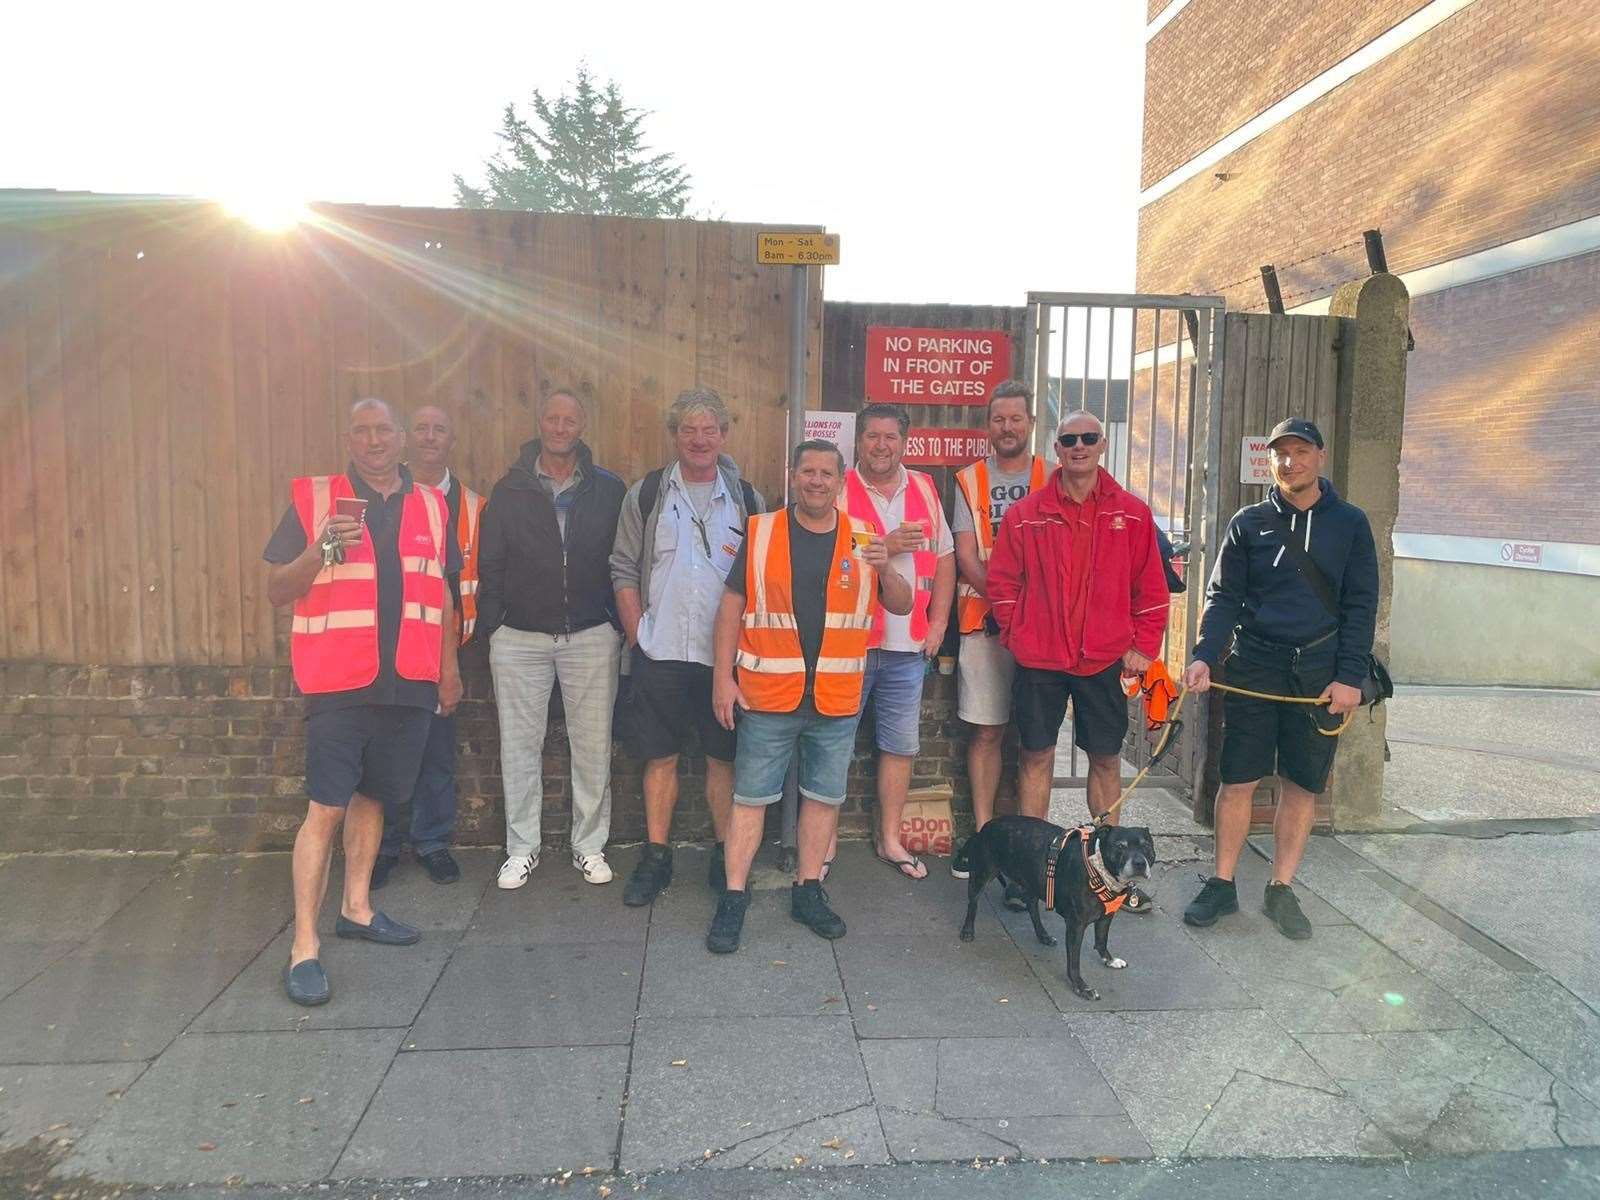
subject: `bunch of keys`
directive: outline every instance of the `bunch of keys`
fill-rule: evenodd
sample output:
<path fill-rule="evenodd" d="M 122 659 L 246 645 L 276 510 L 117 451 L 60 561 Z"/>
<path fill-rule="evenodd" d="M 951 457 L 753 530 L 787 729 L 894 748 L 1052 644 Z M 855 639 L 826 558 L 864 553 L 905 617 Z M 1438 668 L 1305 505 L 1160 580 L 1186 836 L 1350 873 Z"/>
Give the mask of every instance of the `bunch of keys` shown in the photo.
<path fill-rule="evenodd" d="M 343 564 L 345 560 L 345 552 L 343 542 L 338 533 L 330 527 L 326 529 L 321 541 L 321 550 L 325 569 L 337 564 Z"/>

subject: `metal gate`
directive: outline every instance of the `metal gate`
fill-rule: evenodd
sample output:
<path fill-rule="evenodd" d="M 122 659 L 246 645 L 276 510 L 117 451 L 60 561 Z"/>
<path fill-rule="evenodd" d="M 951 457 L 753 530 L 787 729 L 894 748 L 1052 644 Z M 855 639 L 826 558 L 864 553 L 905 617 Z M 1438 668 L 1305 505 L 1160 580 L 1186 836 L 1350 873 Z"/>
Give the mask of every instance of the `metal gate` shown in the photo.
<path fill-rule="evenodd" d="M 1181 671 L 1199 618 L 1209 557 L 1201 548 L 1216 546 L 1218 522 L 1216 477 L 1203 464 L 1217 461 L 1224 302 L 1221 297 L 1029 292 L 1026 337 L 1027 372 L 1034 385 L 1038 415 L 1036 430 L 1037 452 L 1055 460 L 1054 436 L 1061 413 L 1085 408 L 1105 422 L 1108 446 L 1104 464 L 1123 486 L 1146 502 L 1175 546 L 1191 545 L 1184 572 L 1187 591 L 1175 598 L 1162 655 L 1175 676 Z M 1205 767 L 1206 727 L 1202 705 L 1185 704 L 1182 737 L 1144 781 L 1144 786 L 1167 787 L 1191 797 Z M 1085 786 L 1088 764 L 1064 727 L 1054 786 Z M 1152 749 L 1135 701 L 1128 739 L 1124 747 L 1125 777 L 1147 764 Z"/>

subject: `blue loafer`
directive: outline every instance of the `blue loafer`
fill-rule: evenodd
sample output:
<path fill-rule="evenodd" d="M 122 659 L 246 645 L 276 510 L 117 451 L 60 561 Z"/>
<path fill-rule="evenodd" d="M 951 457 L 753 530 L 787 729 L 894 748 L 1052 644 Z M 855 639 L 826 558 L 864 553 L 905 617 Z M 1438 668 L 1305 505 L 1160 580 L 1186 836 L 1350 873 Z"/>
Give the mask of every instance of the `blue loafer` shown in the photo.
<path fill-rule="evenodd" d="M 335 932 L 338 937 L 360 939 L 386 945 L 409 945 L 418 942 L 421 936 L 420 930 L 389 918 L 381 912 L 375 912 L 371 924 L 361 925 L 340 915 L 335 926 Z"/>
<path fill-rule="evenodd" d="M 282 975 L 283 984 L 287 995 L 296 1004 L 309 1007 L 327 1003 L 331 995 L 331 989 L 326 971 L 318 959 L 308 959 L 284 968 Z"/>

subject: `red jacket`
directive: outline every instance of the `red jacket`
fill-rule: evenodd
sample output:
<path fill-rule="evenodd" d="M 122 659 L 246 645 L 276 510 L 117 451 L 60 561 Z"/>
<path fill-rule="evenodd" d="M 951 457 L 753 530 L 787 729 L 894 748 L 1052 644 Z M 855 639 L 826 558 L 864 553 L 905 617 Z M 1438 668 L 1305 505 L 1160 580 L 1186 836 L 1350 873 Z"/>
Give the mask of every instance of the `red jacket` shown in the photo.
<path fill-rule="evenodd" d="M 1059 467 L 1044 487 L 1011 505 L 1006 511 L 988 568 L 987 591 L 1004 644 L 1022 666 L 1070 672 L 1085 662 L 1118 660 L 1130 647 L 1151 658 L 1158 656 L 1168 620 L 1170 599 L 1150 509 L 1101 469 L 1098 514 L 1092 535 L 1087 599 L 1081 643 L 1069 624 L 1072 537 L 1061 497 Z"/>

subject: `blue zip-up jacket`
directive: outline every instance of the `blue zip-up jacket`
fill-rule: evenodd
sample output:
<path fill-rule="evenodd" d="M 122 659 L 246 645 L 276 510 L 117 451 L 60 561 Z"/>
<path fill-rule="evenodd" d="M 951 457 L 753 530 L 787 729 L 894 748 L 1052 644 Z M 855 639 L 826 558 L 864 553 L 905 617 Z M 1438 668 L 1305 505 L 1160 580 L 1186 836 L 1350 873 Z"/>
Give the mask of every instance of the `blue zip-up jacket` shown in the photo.
<path fill-rule="evenodd" d="M 1240 509 L 1231 520 L 1208 589 L 1194 658 L 1215 667 L 1228 648 L 1235 625 L 1267 641 L 1302 646 L 1338 628 L 1335 681 L 1358 687 L 1365 676 L 1374 638 L 1379 594 L 1379 574 L 1374 540 L 1365 512 L 1339 497 L 1329 481 L 1323 478 L 1319 501 L 1304 513 L 1284 501 L 1274 486 L 1263 501 Z M 1337 624 L 1283 547 L 1282 523 L 1286 519 L 1305 552 L 1324 574 L 1340 606 Z"/>

